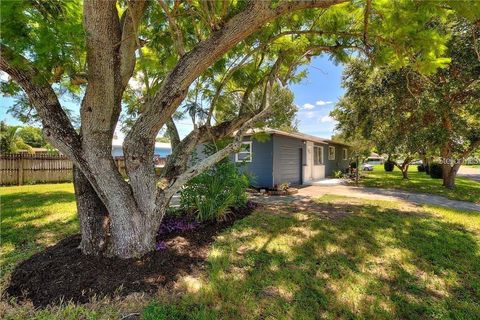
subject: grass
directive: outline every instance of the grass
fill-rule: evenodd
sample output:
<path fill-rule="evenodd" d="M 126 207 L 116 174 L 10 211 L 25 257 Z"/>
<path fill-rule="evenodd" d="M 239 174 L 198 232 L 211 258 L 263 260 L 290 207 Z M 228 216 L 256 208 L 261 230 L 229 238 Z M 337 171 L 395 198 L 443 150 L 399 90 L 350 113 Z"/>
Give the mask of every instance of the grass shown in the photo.
<path fill-rule="evenodd" d="M 180 278 L 174 295 L 162 292 L 152 297 L 135 296 L 126 298 L 102 299 L 86 305 L 66 304 L 41 310 L 34 310 L 31 306 L 3 302 L 0 306 L 0 319 L 118 319 L 130 313 L 138 313 L 145 319 L 381 319 L 480 319 L 480 213 L 430 206 L 419 207 L 400 202 L 369 201 L 328 195 L 316 200 L 316 205 L 303 208 L 285 207 L 262 207 L 217 237 L 213 245 L 205 272 Z M 63 237 L 78 230 L 72 187 L 68 184 L 0 188 L 2 198 L 2 218 L 9 226 L 2 225 L 2 266 L 8 266 L 8 271 L 15 264 Z"/>
<path fill-rule="evenodd" d="M 480 213 L 465 212 L 428 206 L 423 208 L 407 206 L 398 202 L 370 202 L 329 196 L 318 200 L 320 204 L 317 212 L 293 210 L 289 208 L 269 210 L 263 209 L 238 223 L 218 238 L 211 253 L 206 277 L 189 278 L 184 284 L 186 293 L 178 300 L 165 299 L 152 302 L 144 311 L 144 319 L 476 319 L 480 318 Z M 339 219 L 326 219 L 318 213 L 324 211 L 344 212 L 346 216 Z"/>
<path fill-rule="evenodd" d="M 360 180 L 361 185 L 368 187 L 373 187 L 399 189 L 416 192 L 430 193 L 444 196 L 451 199 L 473 202 L 480 202 L 480 182 L 475 181 L 467 178 L 459 177 L 456 178 L 456 187 L 452 189 L 443 188 L 441 179 L 433 179 L 428 175 L 423 172 L 418 172 L 416 166 L 410 166 L 408 174 L 410 179 L 404 180 L 400 171 L 396 168 L 391 172 L 385 172 L 382 165 L 377 165 L 372 172 L 364 172 L 365 178 Z"/>
<path fill-rule="evenodd" d="M 76 217 L 76 206 L 74 198 L 73 186 L 70 182 L 66 184 L 50 184 L 4 187 L 0 187 L 1 207 L 1 237 L 2 235 L 0 266 L 2 270 L 2 281 L 4 274 L 8 274 L 16 263 L 29 257 L 33 254 L 42 250 L 46 247 L 73 233 L 78 232 L 78 221 Z"/>

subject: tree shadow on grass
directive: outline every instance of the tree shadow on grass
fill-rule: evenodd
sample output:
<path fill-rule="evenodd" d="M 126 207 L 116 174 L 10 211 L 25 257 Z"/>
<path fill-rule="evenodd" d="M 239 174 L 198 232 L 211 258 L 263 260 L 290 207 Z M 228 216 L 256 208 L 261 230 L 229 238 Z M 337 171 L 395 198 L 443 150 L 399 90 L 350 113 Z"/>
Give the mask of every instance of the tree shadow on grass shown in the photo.
<path fill-rule="evenodd" d="M 315 212 L 292 213 L 288 208 L 283 212 L 258 213 L 239 223 L 214 243 L 214 254 L 210 258 L 209 276 L 204 291 L 184 296 L 184 300 L 196 305 L 215 306 L 220 318 L 282 318 L 293 319 L 338 318 L 382 318 L 386 319 L 439 318 L 480 318 L 480 272 L 479 235 L 465 229 L 462 225 L 444 222 L 436 217 L 393 209 L 385 209 L 379 206 L 354 204 L 353 213 L 335 221 L 323 219 Z M 334 207 L 338 210 L 352 211 L 352 205 L 339 204 Z"/>

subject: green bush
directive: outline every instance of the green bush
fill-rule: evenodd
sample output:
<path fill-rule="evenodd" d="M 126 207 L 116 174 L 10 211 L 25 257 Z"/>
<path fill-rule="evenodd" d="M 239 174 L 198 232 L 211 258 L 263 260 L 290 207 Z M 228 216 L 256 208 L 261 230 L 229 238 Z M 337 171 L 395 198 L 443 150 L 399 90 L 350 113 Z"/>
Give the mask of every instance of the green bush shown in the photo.
<path fill-rule="evenodd" d="M 387 172 L 392 172 L 394 169 L 395 165 L 393 161 L 386 161 L 384 164 L 384 170 Z"/>
<path fill-rule="evenodd" d="M 247 196 L 245 190 L 250 184 L 250 180 L 246 174 L 240 172 L 237 166 L 229 158 L 225 158 L 208 170 L 188 182 L 182 190 L 180 194 L 180 203 L 182 208 L 188 212 L 195 213 L 198 220 L 202 221 L 213 220 L 223 220 L 228 208 L 233 206 L 238 207 L 246 206 Z M 208 156 L 214 153 L 216 149 L 213 145 L 205 145 L 204 156 Z"/>
<path fill-rule="evenodd" d="M 442 179 L 443 177 L 443 169 L 441 164 L 439 163 L 431 163 L 430 166 L 430 174 L 431 178 L 438 179 Z"/>
<path fill-rule="evenodd" d="M 350 166 L 352 169 L 356 169 L 357 167 L 357 163 L 356 162 L 352 162 L 351 161 Z"/>
<path fill-rule="evenodd" d="M 425 166 L 422 164 L 418 165 L 417 168 L 418 172 L 425 172 L 426 170 Z"/>
<path fill-rule="evenodd" d="M 337 170 L 333 172 L 333 174 L 334 178 L 342 178 L 344 175 L 342 171 L 341 170 Z"/>
<path fill-rule="evenodd" d="M 425 166 L 425 173 L 428 175 L 430 175 L 430 166 L 431 165 L 427 164 Z"/>

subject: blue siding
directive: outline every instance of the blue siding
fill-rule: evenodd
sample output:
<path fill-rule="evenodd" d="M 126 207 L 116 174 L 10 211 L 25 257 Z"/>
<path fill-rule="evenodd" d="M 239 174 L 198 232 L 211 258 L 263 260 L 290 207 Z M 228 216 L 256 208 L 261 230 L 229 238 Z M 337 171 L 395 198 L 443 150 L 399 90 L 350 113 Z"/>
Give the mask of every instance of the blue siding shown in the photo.
<path fill-rule="evenodd" d="M 273 167 L 273 141 L 271 137 L 268 141 L 262 142 L 256 140 L 252 140 L 252 162 L 237 163 L 243 171 L 250 175 L 252 179 L 252 186 L 258 187 L 262 187 L 271 188 L 273 181 L 272 175 Z M 250 137 L 245 137 L 243 141 L 251 141 Z M 231 155 L 231 159 L 235 162 L 235 155 Z"/>
<path fill-rule="evenodd" d="M 343 170 L 349 167 L 350 159 L 350 152 L 351 150 L 347 147 L 342 145 L 338 145 L 334 143 L 329 143 L 329 145 L 324 147 L 324 153 L 326 161 L 325 168 L 325 177 L 332 177 L 334 171 Z M 328 146 L 332 146 L 335 147 L 335 160 L 328 160 Z M 347 150 L 347 160 L 343 160 L 343 150 L 345 147 Z"/>

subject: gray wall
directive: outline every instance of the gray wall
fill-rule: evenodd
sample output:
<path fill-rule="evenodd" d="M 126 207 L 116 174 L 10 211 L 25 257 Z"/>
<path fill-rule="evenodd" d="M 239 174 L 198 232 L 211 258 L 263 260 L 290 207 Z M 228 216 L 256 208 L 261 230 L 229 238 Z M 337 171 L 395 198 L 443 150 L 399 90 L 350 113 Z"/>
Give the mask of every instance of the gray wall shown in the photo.
<path fill-rule="evenodd" d="M 281 147 L 289 147 L 297 149 L 299 155 L 302 148 L 302 157 L 299 157 L 299 162 L 292 166 L 291 170 L 296 171 L 300 174 L 300 183 L 302 177 L 301 170 L 301 166 L 303 161 L 304 155 L 304 145 L 303 140 L 277 135 L 273 135 L 273 149 L 274 153 L 273 162 L 273 183 L 274 185 L 283 183 L 288 182 L 294 184 L 299 184 L 294 181 L 283 181 L 282 177 L 285 173 L 281 173 L 282 168 L 281 163 L 282 156 Z"/>
<path fill-rule="evenodd" d="M 240 166 L 241 170 L 249 174 L 252 178 L 252 186 L 259 187 L 272 187 L 273 155 L 273 136 L 268 141 L 260 142 L 256 140 L 252 140 L 252 162 L 236 163 Z M 245 137 L 242 141 L 250 141 L 250 137 Z M 235 155 L 232 155 L 230 160 L 235 161 Z"/>
<path fill-rule="evenodd" d="M 348 168 L 350 161 L 351 152 L 349 148 L 345 146 L 332 143 L 329 143 L 329 145 L 324 147 L 325 163 L 325 177 L 329 177 L 333 176 L 333 172 L 338 170 L 342 170 Z M 335 147 L 335 160 L 328 160 L 328 150 L 328 146 L 333 146 Z M 348 151 L 347 152 L 347 160 L 343 160 L 343 150 L 345 147 Z"/>

